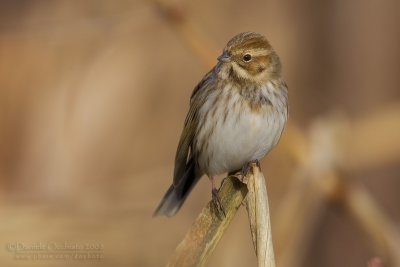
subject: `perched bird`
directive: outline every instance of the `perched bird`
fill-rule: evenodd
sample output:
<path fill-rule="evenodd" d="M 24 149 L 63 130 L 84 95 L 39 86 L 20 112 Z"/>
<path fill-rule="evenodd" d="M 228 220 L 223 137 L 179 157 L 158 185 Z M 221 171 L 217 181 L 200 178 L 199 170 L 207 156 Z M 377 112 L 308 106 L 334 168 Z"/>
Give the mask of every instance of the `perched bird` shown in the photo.
<path fill-rule="evenodd" d="M 260 34 L 252 32 L 244 32 L 235 36 L 229 41 L 218 59 L 217 65 L 209 71 L 194 89 L 190 101 L 190 108 L 186 118 L 176 153 L 174 175 L 172 184 L 153 215 L 161 215 L 172 216 L 176 214 L 195 185 L 203 174 L 207 175 L 211 181 L 212 187 L 212 197 L 216 206 L 220 205 L 214 180 L 215 175 L 242 170 L 251 162 L 258 162 L 276 145 L 279 140 L 288 117 L 288 94 L 287 87 L 281 76 L 281 64 L 278 56 L 265 37 Z"/>

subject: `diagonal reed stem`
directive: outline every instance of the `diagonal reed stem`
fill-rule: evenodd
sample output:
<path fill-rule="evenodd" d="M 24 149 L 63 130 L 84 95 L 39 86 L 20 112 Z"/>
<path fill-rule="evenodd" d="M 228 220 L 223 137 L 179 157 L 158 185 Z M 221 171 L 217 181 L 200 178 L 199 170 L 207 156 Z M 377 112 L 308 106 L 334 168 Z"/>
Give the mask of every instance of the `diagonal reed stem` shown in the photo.
<path fill-rule="evenodd" d="M 275 267 L 275 262 L 274 258 L 271 234 L 271 226 L 269 217 L 268 198 L 264 178 L 259 168 L 253 163 L 248 174 L 244 177 L 242 182 L 235 176 L 230 176 L 225 179 L 218 193 L 220 200 L 225 212 L 225 216 L 222 216 L 211 201 L 207 204 L 189 230 L 185 237 L 177 247 L 167 266 L 170 267 L 193 267 L 204 266 L 239 208 L 245 200 L 249 218 L 253 241 L 258 260 L 258 267 Z"/>
<path fill-rule="evenodd" d="M 184 238 L 176 249 L 167 266 L 170 267 L 184 267 L 204 266 L 207 260 L 211 254 L 241 205 L 247 194 L 247 186 L 233 176 L 229 176 L 224 181 L 219 191 L 218 195 L 224 208 L 225 214 L 226 215 L 223 219 L 210 200 L 207 205 L 202 211 Z"/>

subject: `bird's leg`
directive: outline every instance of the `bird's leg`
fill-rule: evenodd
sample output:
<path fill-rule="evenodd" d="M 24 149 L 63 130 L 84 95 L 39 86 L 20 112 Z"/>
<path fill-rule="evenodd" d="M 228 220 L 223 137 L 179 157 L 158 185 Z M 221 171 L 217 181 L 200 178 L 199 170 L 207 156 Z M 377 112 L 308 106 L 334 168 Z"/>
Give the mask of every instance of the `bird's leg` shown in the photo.
<path fill-rule="evenodd" d="M 211 180 L 212 188 L 212 201 L 217 211 L 223 214 L 224 218 L 226 215 L 219 197 L 218 194 L 218 189 L 217 189 L 215 184 L 215 180 L 213 176 L 210 176 L 209 179 Z"/>

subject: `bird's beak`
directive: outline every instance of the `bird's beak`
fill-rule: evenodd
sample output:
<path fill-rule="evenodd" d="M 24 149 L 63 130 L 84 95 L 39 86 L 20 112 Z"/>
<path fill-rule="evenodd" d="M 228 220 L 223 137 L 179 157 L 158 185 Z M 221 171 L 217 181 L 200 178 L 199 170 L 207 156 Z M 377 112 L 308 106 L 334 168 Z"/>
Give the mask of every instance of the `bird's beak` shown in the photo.
<path fill-rule="evenodd" d="M 217 59 L 219 60 L 217 61 L 224 62 L 229 62 L 230 60 L 230 54 L 226 51 L 224 51 Z"/>

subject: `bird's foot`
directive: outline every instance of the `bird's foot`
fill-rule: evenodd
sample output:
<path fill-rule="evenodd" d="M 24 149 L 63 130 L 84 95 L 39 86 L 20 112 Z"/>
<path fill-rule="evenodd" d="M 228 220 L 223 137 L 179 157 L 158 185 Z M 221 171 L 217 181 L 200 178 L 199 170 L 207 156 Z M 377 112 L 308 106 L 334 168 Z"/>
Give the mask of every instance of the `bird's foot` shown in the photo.
<path fill-rule="evenodd" d="M 257 160 L 253 160 L 246 163 L 242 168 L 241 173 L 242 177 L 241 181 L 246 183 L 246 181 L 245 177 L 249 174 L 250 170 L 252 164 L 254 164 L 261 170 L 260 164 L 259 160 L 255 159 Z"/>
<path fill-rule="evenodd" d="M 254 164 L 259 168 L 261 169 L 259 160 L 255 159 L 257 160 L 254 160 L 250 161 L 243 166 L 242 171 L 242 175 L 245 176 L 249 173 L 251 165 Z"/>

